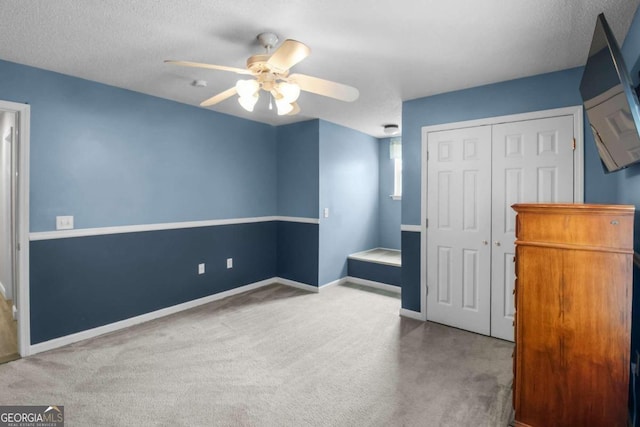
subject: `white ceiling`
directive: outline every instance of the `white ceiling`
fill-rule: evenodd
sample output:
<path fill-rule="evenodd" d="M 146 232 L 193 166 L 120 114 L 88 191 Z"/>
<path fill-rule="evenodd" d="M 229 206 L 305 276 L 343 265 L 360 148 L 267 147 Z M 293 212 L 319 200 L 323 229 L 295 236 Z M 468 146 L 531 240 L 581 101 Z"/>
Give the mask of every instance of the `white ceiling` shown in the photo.
<path fill-rule="evenodd" d="M 228 72 L 177 67 L 163 63 L 164 59 L 188 60 L 244 68 L 247 56 L 264 52 L 255 39 L 259 32 L 274 31 L 283 40 L 290 37 L 311 46 L 312 54 L 291 70 L 351 85 L 360 90 L 360 98 L 352 104 L 304 93 L 298 102 L 302 110 L 300 115 L 280 117 L 267 109 L 265 95 L 252 114 L 243 110 L 234 97 L 210 108 L 216 111 L 275 125 L 316 118 L 346 126 L 377 137 L 383 136 L 382 125 L 389 123 L 401 124 L 402 101 L 454 90 L 585 65 L 597 13 L 604 12 L 619 42 L 623 41 L 640 0 L 395 0 L 269 0 L 1 0 L 0 58 L 193 105 L 234 85 L 239 76 Z M 209 87 L 199 88 L 190 85 L 194 79 L 206 79 Z"/>

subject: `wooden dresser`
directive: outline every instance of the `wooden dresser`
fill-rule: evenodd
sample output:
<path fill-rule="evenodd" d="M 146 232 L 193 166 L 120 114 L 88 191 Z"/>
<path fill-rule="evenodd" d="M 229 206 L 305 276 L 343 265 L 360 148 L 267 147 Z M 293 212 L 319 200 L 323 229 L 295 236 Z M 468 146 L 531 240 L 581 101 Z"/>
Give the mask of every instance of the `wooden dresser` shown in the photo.
<path fill-rule="evenodd" d="M 634 206 L 617 205 L 545 204 L 517 204 L 512 207 L 517 212 L 516 231 L 516 305 L 514 367 L 514 402 L 516 426 L 548 427 L 557 426 L 627 426 L 630 358 Z"/>

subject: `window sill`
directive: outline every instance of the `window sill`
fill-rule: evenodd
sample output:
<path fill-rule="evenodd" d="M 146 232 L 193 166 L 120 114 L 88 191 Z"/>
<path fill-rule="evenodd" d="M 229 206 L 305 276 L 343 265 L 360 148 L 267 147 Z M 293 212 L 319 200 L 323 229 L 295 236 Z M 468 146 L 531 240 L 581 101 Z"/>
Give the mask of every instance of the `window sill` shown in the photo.
<path fill-rule="evenodd" d="M 393 200 L 400 201 L 402 198 L 402 196 L 396 195 L 390 195 L 389 197 Z"/>

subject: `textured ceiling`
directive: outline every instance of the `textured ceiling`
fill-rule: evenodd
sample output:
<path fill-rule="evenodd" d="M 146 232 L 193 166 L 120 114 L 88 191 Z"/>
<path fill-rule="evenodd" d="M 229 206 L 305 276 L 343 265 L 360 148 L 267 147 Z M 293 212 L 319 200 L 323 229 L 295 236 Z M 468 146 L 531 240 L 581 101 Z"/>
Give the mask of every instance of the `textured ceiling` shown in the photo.
<path fill-rule="evenodd" d="M 619 42 L 623 41 L 640 0 L 439 0 L 366 0 L 271 1 L 221 0 L 1 0 L 0 10 L 4 22 L 0 27 L 0 58 L 193 105 L 234 85 L 239 76 L 228 72 L 177 67 L 163 63 L 164 59 L 188 60 L 244 68 L 247 56 L 264 52 L 255 39 L 259 32 L 274 31 L 283 40 L 290 37 L 311 46 L 311 55 L 291 71 L 352 85 L 360 90 L 360 98 L 351 104 L 306 93 L 300 97 L 301 115 L 280 117 L 267 109 L 264 95 L 253 113 L 248 113 L 232 98 L 210 108 L 216 111 L 275 125 L 318 117 L 378 137 L 383 136 L 382 125 L 389 123 L 401 124 L 402 101 L 454 90 L 585 65 L 597 13 L 604 12 Z M 207 80 L 207 88 L 190 86 L 194 79 Z"/>

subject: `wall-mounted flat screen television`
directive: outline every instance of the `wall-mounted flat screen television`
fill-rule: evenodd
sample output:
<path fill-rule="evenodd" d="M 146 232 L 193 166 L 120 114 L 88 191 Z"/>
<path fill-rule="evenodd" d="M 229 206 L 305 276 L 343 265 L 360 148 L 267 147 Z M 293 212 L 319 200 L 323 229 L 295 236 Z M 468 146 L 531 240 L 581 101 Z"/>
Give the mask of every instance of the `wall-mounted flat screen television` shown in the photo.
<path fill-rule="evenodd" d="M 605 172 L 613 172 L 640 161 L 640 106 L 620 50 L 604 15 L 600 14 L 597 19 L 589 55 L 580 85 L 580 91 L 596 144 Z"/>

